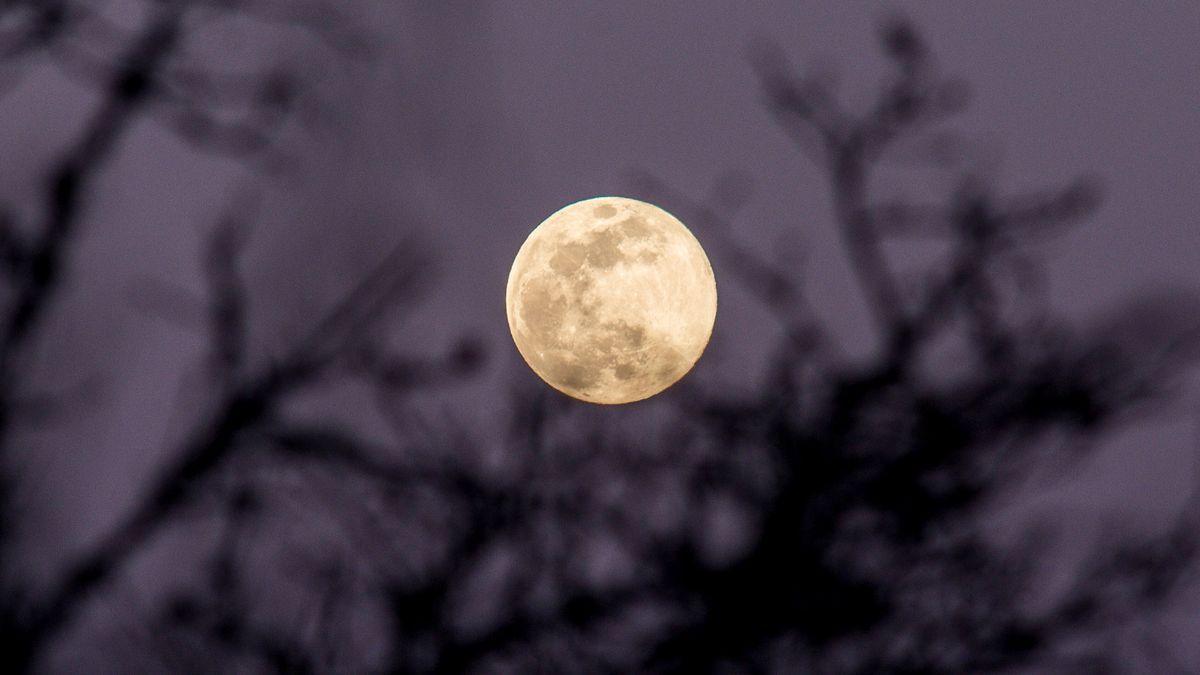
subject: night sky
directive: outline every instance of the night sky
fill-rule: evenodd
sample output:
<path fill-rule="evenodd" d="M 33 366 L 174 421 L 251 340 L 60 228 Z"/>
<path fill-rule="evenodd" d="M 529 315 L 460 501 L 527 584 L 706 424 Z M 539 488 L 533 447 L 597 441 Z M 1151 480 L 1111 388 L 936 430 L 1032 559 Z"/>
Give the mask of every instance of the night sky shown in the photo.
<path fill-rule="evenodd" d="M 752 64 L 757 48 L 772 43 L 798 72 L 827 72 L 847 110 L 867 108 L 891 71 L 879 47 L 879 23 L 901 10 L 926 40 L 939 72 L 969 84 L 969 107 L 943 126 L 967 140 L 964 150 L 997 194 L 1023 194 L 1086 177 L 1102 187 L 1103 201 L 1091 217 L 1030 249 L 1045 271 L 1039 302 L 1080 330 L 1097 324 L 1115 303 L 1161 288 L 1200 288 L 1200 45 L 1200 7 L 1190 3 L 966 3 L 717 2 L 407 1 L 345 3 L 347 30 L 362 36 L 363 50 L 345 54 L 300 30 L 218 18 L 186 45 L 188 55 L 219 67 L 288 64 L 306 83 L 297 109 L 268 152 L 240 161 L 190 145 L 163 123 L 170 113 L 140 115 L 124 135 L 90 191 L 69 268 L 29 363 L 31 389 L 67 396 L 71 411 L 47 425 L 16 432 L 17 499 L 26 527 L 12 560 L 43 588 L 129 510 L 214 398 L 201 387 L 208 335 L 195 324 L 205 280 L 201 249 L 214 223 L 232 208 L 254 209 L 242 266 L 248 299 L 250 363 L 268 364 L 390 247 L 409 238 L 422 264 L 419 287 L 383 330 L 382 341 L 413 357 L 441 357 L 466 337 L 484 346 L 483 370 L 412 395 L 413 416 L 454 415 L 471 439 L 499 439 L 513 410 L 513 393 L 545 389 L 516 353 L 504 317 L 504 286 L 513 257 L 531 229 L 564 204 L 598 195 L 626 195 L 657 203 L 687 223 L 712 260 L 720 296 L 714 338 L 686 383 L 748 397 L 772 377 L 768 359 L 782 327 L 737 273 L 737 250 L 746 250 L 792 273 L 849 363 L 867 362 L 883 348 L 837 233 L 828 177 L 792 144 L 772 113 Z M 1116 520 L 1150 532 L 1183 505 L 1195 468 L 1198 381 L 1192 371 L 1169 406 L 1097 438 L 1098 451 L 1083 464 L 1061 463 L 1066 478 L 1020 486 L 1019 497 L 987 518 L 999 540 L 1021 530 L 1031 517 L 1056 514 L 1063 526 L 1044 581 L 1053 588 Z M 0 201 L 31 215 L 49 165 L 105 95 L 86 67 L 62 67 L 38 56 L 0 71 Z M 900 150 L 871 183 L 878 196 L 937 200 L 954 191 L 957 171 L 917 166 Z M 362 388 L 332 386 L 288 404 L 294 416 L 348 420 L 373 439 L 387 439 L 389 425 L 361 412 L 371 397 Z M 683 392 L 622 408 L 592 408 L 562 399 L 587 420 L 626 429 L 666 418 Z M 169 552 L 141 557 L 125 579 L 145 603 L 176 574 L 179 557 Z M 1157 623 L 1186 666 L 1200 667 L 1200 651 L 1182 642 L 1196 622 L 1179 609 Z M 887 249 L 897 269 L 916 269 L 937 254 L 936 247 L 910 241 Z M 137 27 L 147 14 L 141 1 L 98 2 L 116 26 Z M 50 670 L 69 671 L 89 644 L 81 637 Z M 102 617 L 128 606 L 119 600 L 93 612 Z M 706 205 L 721 213 L 719 224 L 701 212 Z"/>

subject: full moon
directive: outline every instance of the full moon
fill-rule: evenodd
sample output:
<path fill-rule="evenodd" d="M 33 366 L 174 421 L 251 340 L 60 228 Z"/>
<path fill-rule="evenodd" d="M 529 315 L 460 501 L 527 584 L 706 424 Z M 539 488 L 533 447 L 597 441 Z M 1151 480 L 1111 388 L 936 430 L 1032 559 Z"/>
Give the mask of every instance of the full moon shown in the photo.
<path fill-rule="evenodd" d="M 665 390 L 689 372 L 704 351 L 711 335 L 717 307 L 716 285 L 711 265 L 699 242 L 681 222 L 659 207 L 634 199 L 610 196 L 583 200 L 560 209 L 535 228 L 517 253 L 507 283 L 506 300 L 508 324 L 519 352 L 534 372 L 552 387 L 576 399 L 594 403 L 617 404 L 642 400 Z"/>

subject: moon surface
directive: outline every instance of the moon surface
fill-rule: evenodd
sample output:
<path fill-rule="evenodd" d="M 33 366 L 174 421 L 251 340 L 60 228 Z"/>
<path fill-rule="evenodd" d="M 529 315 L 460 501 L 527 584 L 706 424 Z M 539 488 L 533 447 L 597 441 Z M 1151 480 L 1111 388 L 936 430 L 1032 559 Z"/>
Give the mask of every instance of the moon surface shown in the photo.
<path fill-rule="evenodd" d="M 699 359 L 710 338 L 716 314 L 717 296 L 713 270 L 699 242 L 679 220 L 656 206 L 634 199 L 608 196 L 584 200 L 561 208 L 533 230 L 518 252 L 508 279 L 506 298 L 508 324 L 520 354 L 535 373 L 554 388 L 574 398 L 593 403 L 616 404 L 641 400 L 659 393 L 682 378 Z"/>

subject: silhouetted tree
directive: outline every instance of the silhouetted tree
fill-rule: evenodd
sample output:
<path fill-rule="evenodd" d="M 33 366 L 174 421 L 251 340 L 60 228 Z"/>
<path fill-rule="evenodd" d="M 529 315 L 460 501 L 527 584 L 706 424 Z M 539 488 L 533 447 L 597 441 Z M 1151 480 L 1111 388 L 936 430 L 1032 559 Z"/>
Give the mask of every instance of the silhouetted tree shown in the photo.
<path fill-rule="evenodd" d="M 135 120 L 154 117 L 197 148 L 257 162 L 268 157 L 274 135 L 286 122 L 305 81 L 283 67 L 260 72 L 224 72 L 196 61 L 184 44 L 218 14 L 243 14 L 263 22 L 298 26 L 344 56 L 363 49 L 332 4 L 259 1 L 208 2 L 177 0 L 148 3 L 146 19 L 130 30 L 88 2 L 6 2 L 0 6 L 0 54 L 10 61 L 45 56 L 66 72 L 102 87 L 101 101 L 84 119 L 82 133 L 53 159 L 31 222 L 21 222 L 17 209 L 0 204 L 0 227 L 6 283 L 0 339 L 0 445 L 8 456 L 13 450 L 13 427 L 21 422 L 31 388 L 25 377 L 30 353 L 69 266 L 71 249 L 86 221 L 89 192 Z M 238 262 L 247 232 L 244 203 L 215 227 L 204 262 L 210 286 L 209 317 L 212 339 L 211 376 L 220 396 L 173 455 L 172 463 L 156 479 L 139 505 L 66 571 L 59 582 L 41 594 L 9 578 L 0 613 L 0 658 L 6 671 L 23 671 L 117 572 L 192 501 L 208 478 L 224 465 L 243 437 L 267 423 L 286 400 L 325 377 L 350 351 L 363 349 L 362 333 L 409 289 L 422 270 L 412 241 L 394 249 L 324 317 L 317 318 L 291 349 L 265 366 L 253 366 L 245 360 L 246 300 Z M 268 638 L 238 633 L 245 647 L 266 651 L 276 663 L 288 662 Z M 5 525 L 12 521 L 11 503 L 3 502 Z M 229 513 L 245 511 L 247 498 Z"/>
<path fill-rule="evenodd" d="M 879 333 L 879 350 L 870 359 L 847 360 L 809 309 L 795 270 L 771 266 L 729 240 L 718 244 L 784 327 L 763 387 L 740 400 L 689 382 L 669 391 L 670 415 L 616 429 L 594 410 L 542 389 L 513 391 L 514 411 L 507 433 L 471 429 L 413 404 L 423 388 L 474 372 L 483 359 L 483 346 L 469 339 L 436 358 L 400 356 L 369 329 L 386 310 L 406 304 L 421 272 L 411 241 L 390 254 L 337 305 L 266 366 L 247 359 L 248 297 L 238 264 L 254 209 L 239 201 L 216 226 L 202 255 L 208 286 L 209 386 L 217 393 L 134 508 L 44 592 L 9 575 L 0 607 L 0 657 L 11 671 L 45 665 L 71 622 L 103 603 L 110 619 L 87 647 L 119 668 L 136 671 L 420 672 L 563 671 L 969 672 L 1033 667 L 1098 670 L 1122 657 L 1103 636 L 1171 602 L 1194 573 L 1200 503 L 1194 499 L 1164 531 L 1116 537 L 1095 550 L 1068 590 L 1034 603 L 1038 564 L 1053 538 L 1040 527 L 1013 543 L 990 536 L 996 512 L 1051 461 L 1080 461 L 1109 430 L 1170 400 L 1172 381 L 1200 356 L 1200 304 L 1182 292 L 1138 298 L 1086 328 L 1072 327 L 1041 309 L 1028 290 L 1038 274 L 1030 247 L 1090 213 L 1099 196 L 1091 180 L 1014 198 L 996 195 L 983 172 L 937 124 L 966 105 L 967 87 L 940 72 L 929 49 L 906 20 L 892 19 L 880 34 L 893 76 L 865 113 L 844 110 L 823 78 L 797 76 L 774 47 L 755 49 L 753 66 L 779 124 L 828 176 L 838 230 Z M 82 136 L 52 165 L 36 223 L 18 223 L 15 211 L 0 208 L 6 276 L 0 438 L 8 454 L 26 391 L 22 365 L 66 268 L 92 183 L 133 117 L 165 108 L 168 123 L 205 149 L 259 153 L 290 107 L 295 79 L 273 72 L 251 80 L 246 126 L 229 129 L 207 115 L 229 86 L 176 59 L 192 11 L 257 12 L 344 39 L 329 5 L 249 2 L 157 2 L 147 22 L 98 67 L 109 89 Z M 0 4 L 0 55 L 21 59 L 39 50 L 74 60 L 70 41 L 102 19 L 83 2 Z M 956 192 L 940 202 L 875 201 L 871 171 L 900 145 L 961 175 Z M 297 396 L 347 379 L 366 387 L 393 433 L 385 442 L 349 420 L 320 419 L 290 406 Z M 185 532 L 169 589 L 135 604 L 117 589 L 119 575 L 167 531 Z M 640 186 L 718 228 L 745 199 L 736 181 L 726 183 L 712 204 L 691 201 L 651 177 L 639 176 Z M 946 258 L 916 275 L 900 275 L 885 255 L 888 239 L 927 236 L 945 243 Z"/>

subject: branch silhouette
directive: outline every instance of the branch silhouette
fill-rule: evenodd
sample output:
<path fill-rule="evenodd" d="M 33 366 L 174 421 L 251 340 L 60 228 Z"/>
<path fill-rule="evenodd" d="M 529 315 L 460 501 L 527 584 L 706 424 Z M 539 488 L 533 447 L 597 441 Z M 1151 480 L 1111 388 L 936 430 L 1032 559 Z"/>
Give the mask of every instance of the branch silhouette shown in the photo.
<path fill-rule="evenodd" d="M 108 580 L 179 512 L 200 484 L 225 461 L 240 436 L 266 421 L 285 398 L 328 372 L 355 341 L 422 272 L 411 241 L 398 246 L 299 341 L 292 351 L 268 366 L 247 373 L 243 363 L 245 289 L 235 267 L 246 229 L 236 213 L 228 215 L 212 235 L 206 267 L 212 289 L 213 362 L 225 386 L 225 396 L 175 453 L 176 459 L 147 491 L 147 497 L 65 573 L 61 581 L 40 600 L 22 596 L 4 607 L 0 643 L 5 665 L 17 672 L 29 668 L 47 643 L 53 641 L 95 591 Z M 3 252 L 11 291 L 6 298 L 0 341 L 0 447 L 10 451 L 11 430 L 23 396 L 22 360 L 48 311 L 52 308 L 85 216 L 87 200 L 95 179 L 103 172 L 132 124 L 166 100 L 178 107 L 184 102 L 169 95 L 180 76 L 177 65 L 191 14 L 210 8 L 203 2 L 172 0 L 151 6 L 149 18 L 107 67 L 97 67 L 106 94 L 77 139 L 51 166 L 44 193 L 41 219 L 24 234 L 13 213 L 3 212 Z M 261 153 L 283 121 L 294 97 L 286 74 L 278 71 L 245 79 L 255 83 L 249 99 L 258 113 L 224 132 L 203 120 L 205 101 L 191 99 L 172 122 L 181 137 L 211 152 Z M 0 37 L 5 59 L 47 50 L 71 68 L 74 54 L 62 47 L 64 41 L 104 20 L 82 2 L 31 3 L 13 2 L 0 6 L 0 18 L 17 14 L 16 28 Z M 308 3 L 301 14 L 265 3 L 240 2 L 223 9 L 234 12 L 267 11 L 260 19 L 292 22 L 310 27 L 317 36 L 340 27 L 331 22 L 338 15 L 328 9 L 314 25 L 321 3 Z M 195 69 L 189 69 L 192 88 L 211 82 Z M 342 34 L 333 41 L 347 48 L 349 38 Z"/>
<path fill-rule="evenodd" d="M 1036 522 L 1010 542 L 994 537 L 996 513 L 1053 470 L 1080 464 L 1115 429 L 1177 403 L 1176 383 L 1200 358 L 1200 302 L 1188 290 L 1143 294 L 1080 326 L 1036 310 L 1037 245 L 1085 219 L 1099 202 L 1099 183 L 1089 177 L 1028 194 L 1000 195 L 958 139 L 938 126 L 967 104 L 968 87 L 942 71 L 931 48 L 907 20 L 893 16 L 878 36 L 892 76 L 863 112 L 846 108 L 826 76 L 796 74 L 778 47 L 762 42 L 751 51 L 750 67 L 783 134 L 827 177 L 836 230 L 878 332 L 880 349 L 867 359 L 848 359 L 814 310 L 797 260 L 767 261 L 730 234 L 752 188 L 744 177 L 725 175 L 708 198 L 696 199 L 645 173 L 632 176 L 639 189 L 677 206 L 714 235 L 714 252 L 775 317 L 781 331 L 762 384 L 742 397 L 697 378 L 669 391 L 663 413 L 620 425 L 542 389 L 513 388 L 504 428 L 473 427 L 462 409 L 438 413 L 429 392 L 480 371 L 487 345 L 470 335 L 435 355 L 415 355 L 380 335 L 385 317 L 410 305 L 430 274 L 422 239 L 403 240 L 270 360 L 253 359 L 257 316 L 243 260 L 259 215 L 257 189 L 239 191 L 198 253 L 206 289 L 202 298 L 161 284 L 148 304 L 203 330 L 206 403 L 127 512 L 43 591 L 18 579 L 0 595 L 0 661 L 13 672 L 52 668 L 92 609 L 104 607 L 108 625 L 74 637 L 120 670 L 275 672 L 959 672 L 1098 669 L 1120 662 L 1118 635 L 1174 605 L 1195 582 L 1200 489 L 1159 532 L 1115 529 L 1090 552 L 1063 592 L 1044 591 L 1038 565 L 1055 552 L 1053 522 Z M 19 61 L 47 54 L 75 76 L 104 78 L 105 96 L 80 137 L 54 164 L 34 223 L 0 202 L 0 260 L 6 276 L 0 442 L 7 458 L 35 387 L 22 367 L 68 273 L 90 194 L 134 120 L 146 115 L 204 151 L 255 162 L 270 154 L 305 85 L 292 70 L 220 71 L 184 59 L 193 12 L 226 12 L 309 31 L 342 56 L 360 53 L 365 44 L 331 3 L 162 1 L 132 36 L 79 3 L 0 3 L 0 56 Z M 877 199 L 871 179 L 882 164 L 914 148 L 957 178 L 950 195 Z M 168 587 L 127 608 L 123 580 L 140 557 L 173 532 Z M 913 275 L 887 256 L 890 241 L 916 237 L 944 242 L 944 257 Z M 371 403 L 335 420 L 299 408 L 306 396 L 333 395 L 348 382 Z M 81 34 L 98 40 L 112 55 L 80 47 Z M 117 657 L 88 640 L 121 644 Z M 0 547 L 15 547 L 11 530 L 0 530 Z M 2 488 L 20 479 L 6 466 Z"/>

